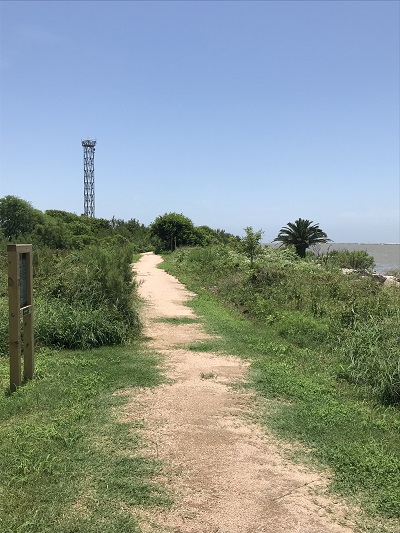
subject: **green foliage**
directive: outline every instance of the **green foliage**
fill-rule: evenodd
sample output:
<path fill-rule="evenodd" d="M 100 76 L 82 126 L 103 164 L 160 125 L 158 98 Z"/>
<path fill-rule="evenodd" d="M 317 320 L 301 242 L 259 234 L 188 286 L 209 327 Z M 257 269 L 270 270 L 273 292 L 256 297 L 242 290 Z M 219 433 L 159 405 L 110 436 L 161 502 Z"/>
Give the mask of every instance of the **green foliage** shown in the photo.
<path fill-rule="evenodd" d="M 241 239 L 240 243 L 240 247 L 244 254 L 249 258 L 250 262 L 250 266 L 253 267 L 254 260 L 256 256 L 261 254 L 262 250 L 261 244 L 261 239 L 263 234 L 262 230 L 255 232 L 252 227 L 246 227 L 245 229 L 246 235 Z"/>
<path fill-rule="evenodd" d="M 216 246 L 203 249 L 188 249 L 180 251 L 173 256 L 177 266 L 176 275 L 186 271 L 201 286 L 236 308 L 244 315 L 274 328 L 279 335 L 299 347 L 320 348 L 336 354 L 336 371 L 340 377 L 369 388 L 367 394 L 384 403 L 400 403 L 400 338 L 397 332 L 399 320 L 399 290 L 395 287 L 383 287 L 373 280 L 355 275 L 347 276 L 336 270 L 327 269 L 312 262 L 301 261 L 291 249 L 278 249 L 264 248 L 256 258 L 251 269 L 242 254 L 226 247 Z"/>
<path fill-rule="evenodd" d="M 237 243 L 240 239 L 220 229 L 214 230 L 207 226 L 195 227 L 190 219 L 181 214 L 171 213 L 157 217 L 151 227 L 147 227 L 134 218 L 127 221 L 113 217 L 111 221 L 105 219 L 88 217 L 60 210 L 51 209 L 42 213 L 31 206 L 28 202 L 12 196 L 8 196 L 0 199 L 0 238 L 11 239 L 32 243 L 36 250 L 45 247 L 57 250 L 81 250 L 87 246 L 99 244 L 104 245 L 124 244 L 128 242 L 133 244 L 135 252 L 144 252 L 152 250 L 171 250 L 178 246 L 195 245 L 205 246 L 219 243 L 230 244 Z"/>
<path fill-rule="evenodd" d="M 90 246 L 81 251 L 75 251 L 71 253 L 54 253 L 50 250 L 42 249 L 35 254 L 34 273 L 38 292 L 45 296 L 60 298 L 71 304 L 83 302 L 88 305 L 104 304 L 122 313 L 129 308 L 129 301 L 131 288 L 132 274 L 130 265 L 133 252 L 131 246 L 127 245 L 123 248 L 104 246 L 105 247 Z M 50 277 L 50 268 L 53 273 Z"/>
<path fill-rule="evenodd" d="M 60 210 L 56 210 L 52 209 L 54 210 L 47 210 L 46 209 L 45 214 L 52 217 L 53 218 L 62 222 L 68 223 L 72 223 L 78 221 L 76 220 L 82 218 L 77 215 L 76 214 Z M 83 219 L 88 221 L 89 219 L 86 217 L 82 217 Z"/>
<path fill-rule="evenodd" d="M 318 349 L 325 344 L 329 336 L 329 326 L 317 318 L 297 311 L 291 311 L 281 315 L 278 313 L 270 317 L 269 324 L 274 324 L 278 334 L 289 341 L 295 346 L 302 348 L 311 348 Z"/>
<path fill-rule="evenodd" d="M 4 233 L 5 237 L 10 241 L 14 239 L 18 239 L 21 235 L 29 234 L 34 228 L 35 224 L 41 223 L 42 213 L 34 209 L 29 202 L 26 201 L 14 196 L 7 196 L 0 199 L 0 227 Z"/>
<path fill-rule="evenodd" d="M 71 252 L 44 248 L 34 249 L 33 262 L 34 269 L 35 331 L 36 344 L 40 346 L 55 346 L 65 348 L 85 348 L 106 345 L 125 343 L 138 336 L 141 330 L 139 315 L 139 303 L 131 267 L 133 247 L 127 242 L 116 245 L 94 246 Z M 0 355 L 6 355 L 8 351 L 8 307 L 6 290 L 0 297 Z M 5 287 L 6 270 L 2 272 Z"/>
<path fill-rule="evenodd" d="M 132 276 L 131 265 L 133 254 L 149 246 L 149 230 L 134 219 L 127 222 L 86 217 L 59 210 L 48 210 L 44 214 L 32 208 L 29 203 L 16 197 L 9 196 L 0 199 L 0 267 L 1 282 L 0 289 L 0 355 L 8 354 L 8 320 L 6 280 L 7 266 L 6 245 L 9 238 L 31 242 L 33 246 L 35 313 L 35 330 L 36 344 L 69 348 L 80 348 L 128 342 L 139 334 L 141 328 L 138 313 L 138 298 Z"/>
<path fill-rule="evenodd" d="M 127 222 L 113 218 L 112 222 L 105 219 L 93 218 L 58 210 L 47 210 L 44 214 L 34 208 L 26 201 L 13 196 L 8 196 L 0 199 L 0 232 L 9 240 L 17 240 L 24 239 L 34 244 L 35 248 L 44 246 L 55 249 L 78 250 L 106 239 L 110 242 L 121 237 L 134 244 L 137 251 L 146 251 L 152 249 L 152 244 L 150 240 L 150 230 L 135 219 L 131 219 Z"/>
<path fill-rule="evenodd" d="M 117 313 L 110 312 L 110 309 L 105 306 L 90 306 L 83 303 L 72 305 L 60 299 L 46 299 L 38 298 L 35 303 L 35 314 L 34 331 L 36 345 L 70 349 L 87 349 L 100 346 L 123 344 L 132 337 L 135 332 Z"/>
<path fill-rule="evenodd" d="M 35 254 L 34 271 L 36 293 L 42 297 L 37 299 L 36 333 L 38 342 L 46 345 L 70 348 L 78 348 L 126 342 L 140 332 L 137 297 L 132 279 L 131 263 L 133 252 L 131 245 L 110 247 L 87 247 L 81 251 L 54 254 L 50 249 L 43 249 Z"/>
<path fill-rule="evenodd" d="M 212 283 L 215 278 L 224 278 L 225 274 L 241 271 L 246 268 L 248 262 L 243 255 L 229 246 L 218 244 L 208 247 L 202 248 L 198 247 L 192 248 L 184 248 L 176 251 L 173 256 L 174 260 L 177 264 L 183 264 L 184 268 L 196 273 L 207 285 L 207 280 Z"/>
<path fill-rule="evenodd" d="M 33 240 L 47 247 L 58 249 L 69 249 L 73 247 L 74 237 L 70 227 L 66 223 L 59 219 L 48 214 L 44 214 L 40 223 L 35 226 L 33 234 Z"/>
<path fill-rule="evenodd" d="M 217 232 L 211 228 L 207 226 L 203 225 L 195 228 L 197 242 L 202 246 L 207 246 L 217 244 L 220 242 L 219 237 Z"/>
<path fill-rule="evenodd" d="M 374 258 L 368 254 L 365 250 L 351 251 L 346 250 L 336 251 L 335 250 L 327 253 L 322 259 L 325 265 L 331 265 L 336 266 L 342 268 L 346 268 L 358 270 L 373 270 L 375 263 Z"/>
<path fill-rule="evenodd" d="M 346 332 L 341 336 L 341 340 L 336 349 L 342 361 L 341 377 L 358 384 L 371 386 L 376 396 L 385 404 L 400 404 L 400 338 L 399 334 L 400 314 L 398 289 L 392 288 L 394 298 L 387 297 L 383 299 L 377 298 L 376 301 L 364 302 L 364 309 L 357 306 L 354 310 L 354 316 Z"/>
<path fill-rule="evenodd" d="M 113 218 L 111 222 L 114 234 L 121 236 L 134 243 L 137 251 L 142 252 L 148 251 L 153 249 L 153 245 L 151 241 L 149 228 L 146 227 L 135 219 L 131 219 L 126 222 L 122 220 Z"/>
<path fill-rule="evenodd" d="M 197 236 L 194 225 L 190 219 L 181 214 L 173 213 L 170 213 L 157 217 L 151 225 L 150 228 L 151 235 L 157 242 L 160 250 L 174 250 L 180 246 L 192 245 L 197 244 Z"/>
<path fill-rule="evenodd" d="M 0 289 L 0 355 L 8 354 L 8 321 L 6 273 L 7 269 L 6 245 L 9 238 L 33 243 L 35 312 L 35 338 L 38 345 L 68 348 L 84 348 L 128 342 L 139 334 L 141 328 L 138 312 L 138 299 L 130 265 L 134 253 L 150 250 L 156 245 L 161 248 L 165 245 L 202 244 L 209 242 L 230 242 L 234 237 L 222 231 L 206 227 L 198 228 L 186 217 L 172 213 L 156 219 L 151 230 L 133 218 L 126 222 L 114 217 L 111 221 L 82 216 L 60 210 L 47 210 L 44 214 L 36 210 L 27 202 L 11 195 L 0 199 L 0 267 L 1 282 Z"/>
<path fill-rule="evenodd" d="M 293 223 L 289 222 L 286 227 L 283 227 L 274 241 L 281 242 L 283 245 L 288 246 L 293 245 L 295 248 L 298 255 L 303 258 L 305 257 L 307 248 L 314 244 L 321 243 L 325 243 L 331 241 L 327 237 L 326 233 L 321 230 L 318 224 L 315 224 L 311 221 L 299 218 Z"/>
<path fill-rule="evenodd" d="M 219 229 L 215 230 L 207 226 L 204 225 L 202 226 L 195 227 L 196 238 L 196 242 L 201 246 L 207 246 L 219 244 L 229 244 L 233 245 L 240 242 L 240 238 L 224 231 Z"/>

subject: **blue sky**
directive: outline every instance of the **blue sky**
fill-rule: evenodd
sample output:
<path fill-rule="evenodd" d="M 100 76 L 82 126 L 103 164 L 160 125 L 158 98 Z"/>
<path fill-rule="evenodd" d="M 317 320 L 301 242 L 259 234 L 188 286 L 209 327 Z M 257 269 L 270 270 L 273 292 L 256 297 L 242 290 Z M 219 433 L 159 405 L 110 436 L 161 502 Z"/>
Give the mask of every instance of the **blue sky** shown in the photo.
<path fill-rule="evenodd" d="M 31 202 L 39 210 L 56 209 L 83 213 L 83 138 L 97 138 L 95 161 L 95 201 L 97 217 L 135 218 L 147 225 L 159 215 L 174 211 L 190 217 L 196 225 L 207 225 L 241 235 L 246 226 L 265 230 L 264 241 L 271 241 L 282 226 L 300 217 L 315 221 L 335 242 L 400 242 L 399 139 L 399 1 L 193 1 L 153 2 L 88 1 L 0 2 L 0 197 L 13 194 Z"/>

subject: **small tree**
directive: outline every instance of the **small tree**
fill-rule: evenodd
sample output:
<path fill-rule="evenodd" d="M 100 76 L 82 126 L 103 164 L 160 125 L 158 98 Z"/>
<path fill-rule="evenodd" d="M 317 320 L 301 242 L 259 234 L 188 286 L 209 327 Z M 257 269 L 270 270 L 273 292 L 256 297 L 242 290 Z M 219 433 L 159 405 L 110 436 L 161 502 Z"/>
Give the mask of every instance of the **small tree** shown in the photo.
<path fill-rule="evenodd" d="M 242 238 L 240 242 L 241 248 L 243 252 L 250 260 L 250 266 L 253 267 L 255 257 L 261 253 L 262 249 L 261 243 L 261 239 L 264 233 L 262 230 L 255 232 L 252 227 L 246 227 L 245 229 L 246 235 Z"/>
<path fill-rule="evenodd" d="M 177 246 L 197 244 L 197 236 L 194 225 L 190 219 L 181 214 L 173 213 L 169 213 L 158 217 L 154 221 L 150 226 L 150 230 L 151 236 L 156 238 L 160 242 L 162 249 L 173 251 Z"/>
<path fill-rule="evenodd" d="M 0 227 L 9 241 L 22 235 L 30 233 L 36 224 L 42 220 L 43 214 L 39 211 L 33 208 L 30 203 L 15 196 L 11 196 L 0 197 Z"/>

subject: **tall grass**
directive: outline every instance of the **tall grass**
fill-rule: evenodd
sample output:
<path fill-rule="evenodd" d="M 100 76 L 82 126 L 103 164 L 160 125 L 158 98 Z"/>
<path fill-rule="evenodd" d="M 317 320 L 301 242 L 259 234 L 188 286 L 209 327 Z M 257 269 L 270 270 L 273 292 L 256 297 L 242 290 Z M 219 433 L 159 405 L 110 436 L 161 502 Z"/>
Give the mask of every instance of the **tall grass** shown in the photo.
<path fill-rule="evenodd" d="M 331 354 L 337 366 L 340 377 L 370 388 L 370 393 L 384 403 L 400 403 L 400 347 L 399 322 L 400 292 L 397 287 L 383 287 L 373 280 L 356 275 L 343 275 L 339 269 L 326 268 L 311 261 L 300 261 L 291 251 L 265 249 L 251 268 L 248 260 L 239 253 L 220 246 L 206 249 L 190 249 L 182 250 L 172 257 L 171 266 L 176 273 L 186 272 L 202 286 L 230 305 L 234 306 L 244 315 L 275 328 L 279 335 L 302 347 L 322 347 Z"/>
<path fill-rule="evenodd" d="M 134 248 L 128 243 L 118 245 L 89 246 L 81 250 L 67 251 L 60 251 L 44 248 L 34 249 L 34 275 L 35 341 L 38 346 L 50 346 L 62 348 L 81 349 L 105 345 L 120 344 L 137 337 L 141 329 L 138 309 L 139 303 L 131 266 Z M 0 354 L 8 353 L 7 329 L 8 325 L 6 295 L 0 298 Z"/>
<path fill-rule="evenodd" d="M 361 385 L 370 384 L 378 398 L 385 404 L 400 404 L 400 343 L 399 338 L 400 306 L 392 307 L 388 306 L 378 314 L 372 314 L 365 316 L 361 319 L 357 317 L 354 324 L 341 337 L 336 351 L 341 358 L 343 371 L 339 375 L 349 381 Z"/>
<path fill-rule="evenodd" d="M 35 314 L 34 331 L 36 344 L 40 346 L 50 346 L 59 348 L 78 349 L 86 349 L 100 346 L 121 344 L 132 338 L 134 331 L 121 317 L 116 311 L 111 310 L 106 306 L 91 306 L 83 302 L 78 304 L 67 303 L 61 299 L 39 298 L 35 302 Z"/>

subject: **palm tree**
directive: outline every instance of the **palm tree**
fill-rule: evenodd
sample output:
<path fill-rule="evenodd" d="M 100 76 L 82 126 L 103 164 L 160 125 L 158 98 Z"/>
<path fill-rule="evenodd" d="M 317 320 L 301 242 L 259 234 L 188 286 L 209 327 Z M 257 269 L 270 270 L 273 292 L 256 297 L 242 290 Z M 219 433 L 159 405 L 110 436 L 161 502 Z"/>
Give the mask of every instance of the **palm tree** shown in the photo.
<path fill-rule="evenodd" d="M 274 240 L 282 243 L 282 245 L 294 245 L 298 255 L 303 258 L 305 257 L 307 248 L 314 244 L 321 243 L 325 243 L 331 241 L 327 236 L 327 234 L 320 229 L 318 225 L 308 220 L 299 218 L 293 223 L 289 223 L 281 229 L 278 235 Z"/>

